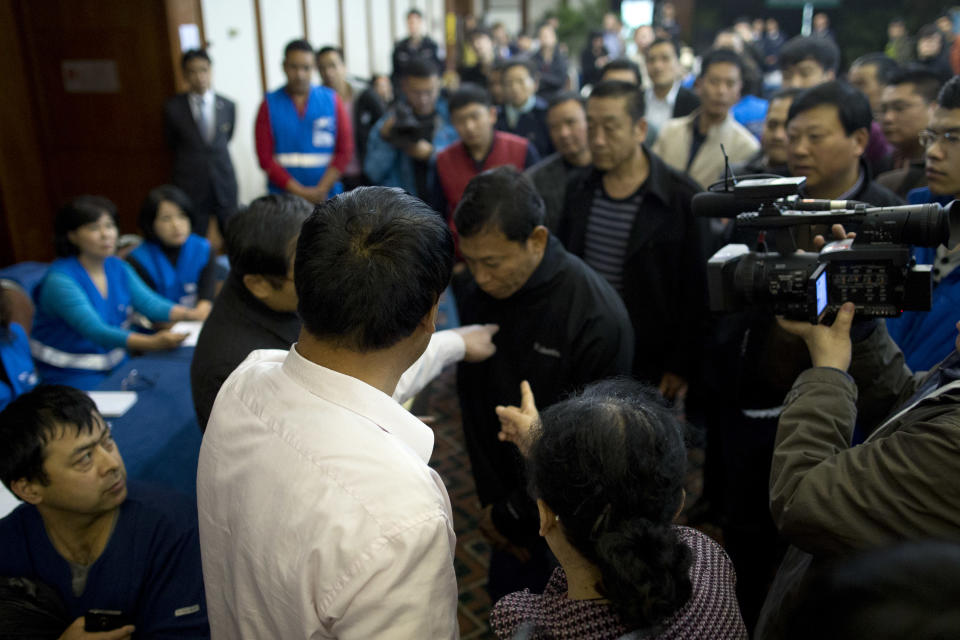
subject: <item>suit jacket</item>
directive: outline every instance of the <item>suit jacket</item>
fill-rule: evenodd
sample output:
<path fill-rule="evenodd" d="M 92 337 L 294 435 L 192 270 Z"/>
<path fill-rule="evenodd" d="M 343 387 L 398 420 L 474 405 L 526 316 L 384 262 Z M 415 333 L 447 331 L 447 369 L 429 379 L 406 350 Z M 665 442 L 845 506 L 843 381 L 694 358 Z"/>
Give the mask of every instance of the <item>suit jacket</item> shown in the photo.
<path fill-rule="evenodd" d="M 213 140 L 208 144 L 202 137 L 190 107 L 187 93 L 181 93 L 169 99 L 164 106 L 164 135 L 174 154 L 172 183 L 185 191 L 196 204 L 206 203 L 210 206 L 235 211 L 237 204 L 237 181 L 227 146 L 233 134 L 235 122 L 235 106 L 233 102 L 219 95 L 215 95 L 215 130 Z"/>

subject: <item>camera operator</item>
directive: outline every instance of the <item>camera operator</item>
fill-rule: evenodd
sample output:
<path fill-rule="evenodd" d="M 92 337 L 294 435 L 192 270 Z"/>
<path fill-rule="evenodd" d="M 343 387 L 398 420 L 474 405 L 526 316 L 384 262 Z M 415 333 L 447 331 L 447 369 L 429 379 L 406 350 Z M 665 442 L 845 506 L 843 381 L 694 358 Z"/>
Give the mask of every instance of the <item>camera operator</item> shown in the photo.
<path fill-rule="evenodd" d="M 415 59 L 407 64 L 401 82 L 403 98 L 376 123 L 369 136 L 363 170 L 373 183 L 381 186 L 398 187 L 424 200 L 429 199 L 436 177 L 430 169 L 430 159 L 438 151 L 458 139 L 456 131 L 451 124 L 446 102 L 440 98 L 440 85 L 437 67 L 431 61 Z"/>
<path fill-rule="evenodd" d="M 754 637 L 764 639 L 784 637 L 783 622 L 809 568 L 830 559 L 907 540 L 930 538 L 960 540 L 960 487 L 958 483 L 960 443 L 960 357 L 957 350 L 926 374 L 913 375 L 882 322 L 854 323 L 854 304 L 845 303 L 830 327 L 780 319 L 781 327 L 805 341 L 813 366 L 799 375 L 787 396 L 779 422 L 770 478 L 770 509 L 780 532 L 793 546 L 784 558 L 765 605 Z M 856 423 L 867 437 L 860 446 L 850 447 Z"/>

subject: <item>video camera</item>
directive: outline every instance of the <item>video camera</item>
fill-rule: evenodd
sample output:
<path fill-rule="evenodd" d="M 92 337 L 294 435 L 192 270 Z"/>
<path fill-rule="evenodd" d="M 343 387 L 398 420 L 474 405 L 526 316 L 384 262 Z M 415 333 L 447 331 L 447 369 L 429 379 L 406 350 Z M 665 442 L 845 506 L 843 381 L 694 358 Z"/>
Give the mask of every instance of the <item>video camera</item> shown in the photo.
<path fill-rule="evenodd" d="M 398 101 L 394 108 L 395 121 L 387 140 L 398 149 L 403 149 L 418 142 L 423 138 L 429 142 L 432 138 L 432 122 L 425 122 L 418 118 L 411 107 L 406 103 Z"/>
<path fill-rule="evenodd" d="M 933 280 L 930 265 L 916 265 L 910 246 L 935 247 L 941 244 L 953 248 L 960 240 L 960 212 L 955 201 L 943 208 L 938 203 L 875 208 L 861 202 L 799 199 L 799 191 L 806 179 L 763 175 L 718 182 L 709 191 L 695 195 L 692 202 L 694 214 L 701 217 L 735 218 L 736 230 L 758 230 L 758 251 L 752 251 L 744 244 L 727 244 L 708 260 L 707 271 L 711 311 L 732 312 L 758 306 L 769 308 L 774 314 L 815 324 L 833 316 L 845 301 L 855 302 L 859 317 L 896 317 L 906 310 L 930 310 Z M 818 253 L 797 252 L 795 229 L 801 225 L 831 225 L 837 223 L 856 233 L 856 238 L 829 243 Z M 767 232 L 773 235 L 775 253 L 766 249 Z"/>

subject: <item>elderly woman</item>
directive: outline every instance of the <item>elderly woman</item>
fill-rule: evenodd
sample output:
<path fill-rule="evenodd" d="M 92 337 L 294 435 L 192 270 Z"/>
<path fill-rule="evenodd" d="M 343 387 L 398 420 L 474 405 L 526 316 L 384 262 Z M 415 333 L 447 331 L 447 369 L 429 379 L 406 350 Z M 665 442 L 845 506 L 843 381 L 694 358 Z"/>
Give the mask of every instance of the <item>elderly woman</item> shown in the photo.
<path fill-rule="evenodd" d="M 593 640 L 624 638 L 748 638 L 735 596 L 735 573 L 724 551 L 703 533 L 671 524 L 683 505 L 686 451 L 679 423 L 664 406 L 636 382 L 613 380 L 592 384 L 582 393 L 554 405 L 538 416 L 529 384 L 522 383 L 522 407 L 497 407 L 502 426 L 501 439 L 515 442 L 526 455 L 528 479 L 539 510 L 540 532 L 560 563 L 542 595 L 527 590 L 506 596 L 497 602 L 491 615 L 491 626 L 500 638 L 539 638 Z"/>
<path fill-rule="evenodd" d="M 58 259 L 53 262 L 36 292 L 37 309 L 31 339 L 31 349 L 42 381 L 51 384 L 64 384 L 87 390 L 95 388 L 113 369 L 127 358 L 127 350 L 148 351 L 176 348 L 186 335 L 163 331 L 148 335 L 130 331 L 130 315 L 135 310 L 153 321 L 171 321 L 201 319 L 198 312 L 166 300 L 147 287 L 131 267 L 115 256 L 117 236 L 116 206 L 106 198 L 80 195 L 59 210 L 55 219 L 55 242 Z"/>

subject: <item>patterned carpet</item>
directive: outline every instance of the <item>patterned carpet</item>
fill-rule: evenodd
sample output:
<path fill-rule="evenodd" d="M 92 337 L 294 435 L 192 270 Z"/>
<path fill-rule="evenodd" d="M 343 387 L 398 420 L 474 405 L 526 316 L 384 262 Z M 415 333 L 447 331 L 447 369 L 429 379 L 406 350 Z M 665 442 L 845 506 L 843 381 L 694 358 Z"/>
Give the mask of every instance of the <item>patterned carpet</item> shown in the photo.
<path fill-rule="evenodd" d="M 418 396 L 411 409 L 415 415 L 431 417 L 436 439 L 433 455 L 430 463 L 444 480 L 451 500 L 457 543 L 455 562 L 459 591 L 458 616 L 462 640 L 491 639 L 495 637 L 490 631 L 487 623 L 491 604 L 485 588 L 490 548 L 476 526 L 480 511 L 462 432 L 459 405 L 456 395 L 454 366 L 445 371 Z M 690 471 L 687 482 L 687 508 L 692 507 L 701 493 L 703 451 L 695 437 L 690 452 Z M 716 536 L 714 531 L 705 530 L 706 533 Z"/>

